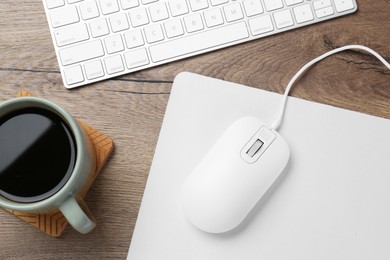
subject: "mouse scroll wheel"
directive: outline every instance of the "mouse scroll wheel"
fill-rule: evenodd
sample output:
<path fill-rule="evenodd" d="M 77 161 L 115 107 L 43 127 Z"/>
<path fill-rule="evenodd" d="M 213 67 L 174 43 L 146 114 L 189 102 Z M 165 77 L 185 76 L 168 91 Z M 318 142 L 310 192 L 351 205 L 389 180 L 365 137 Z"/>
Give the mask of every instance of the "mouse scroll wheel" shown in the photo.
<path fill-rule="evenodd" d="M 241 158 L 246 162 L 250 164 L 255 163 L 269 147 L 274 140 L 276 139 L 276 135 L 273 131 L 268 128 L 264 126 L 260 128 L 241 150 L 240 155 Z"/>
<path fill-rule="evenodd" d="M 258 138 L 248 150 L 246 153 L 247 155 L 251 157 L 255 156 L 258 151 L 259 151 L 262 146 L 263 146 L 264 142 L 259 139 Z"/>

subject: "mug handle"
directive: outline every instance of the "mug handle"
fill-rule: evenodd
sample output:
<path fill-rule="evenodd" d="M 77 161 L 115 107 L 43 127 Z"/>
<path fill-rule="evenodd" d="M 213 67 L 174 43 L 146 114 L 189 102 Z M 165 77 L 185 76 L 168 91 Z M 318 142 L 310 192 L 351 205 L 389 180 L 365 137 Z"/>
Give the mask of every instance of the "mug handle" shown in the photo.
<path fill-rule="evenodd" d="M 82 202 L 79 204 L 74 196 L 69 196 L 59 207 L 60 210 L 71 225 L 75 229 L 79 232 L 83 234 L 87 234 L 95 228 L 96 223 L 93 217 L 90 213 L 86 205 Z M 83 206 L 84 210 L 80 207 Z"/>

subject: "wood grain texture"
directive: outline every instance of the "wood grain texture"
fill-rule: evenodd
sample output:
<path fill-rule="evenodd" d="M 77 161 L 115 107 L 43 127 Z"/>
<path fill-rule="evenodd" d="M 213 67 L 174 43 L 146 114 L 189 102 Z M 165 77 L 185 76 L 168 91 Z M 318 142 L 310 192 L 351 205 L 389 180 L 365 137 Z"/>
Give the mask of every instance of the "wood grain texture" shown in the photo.
<path fill-rule="evenodd" d="M 79 119 L 102 131 L 114 140 L 116 148 L 108 163 L 86 196 L 86 202 L 97 219 L 98 226 L 90 235 L 83 236 L 68 228 L 59 239 L 54 239 L 38 232 L 4 211 L 0 211 L 0 258 L 26 259 L 125 259 L 130 243 L 159 132 L 174 77 L 180 72 L 189 71 L 276 92 L 282 93 L 291 76 L 306 62 L 328 50 L 347 44 L 362 44 L 372 47 L 390 61 L 390 0 L 357 0 L 360 9 L 355 14 L 247 43 L 123 76 L 70 91 L 63 87 L 41 0 L 19 1 L 3 0 L 0 7 L 0 101 L 12 98 L 18 90 L 26 89 L 41 97 L 48 98 L 66 108 Z M 348 51 L 329 58 L 312 68 L 297 84 L 291 94 L 297 97 L 390 119 L 390 73 L 374 58 L 358 51 Z"/>

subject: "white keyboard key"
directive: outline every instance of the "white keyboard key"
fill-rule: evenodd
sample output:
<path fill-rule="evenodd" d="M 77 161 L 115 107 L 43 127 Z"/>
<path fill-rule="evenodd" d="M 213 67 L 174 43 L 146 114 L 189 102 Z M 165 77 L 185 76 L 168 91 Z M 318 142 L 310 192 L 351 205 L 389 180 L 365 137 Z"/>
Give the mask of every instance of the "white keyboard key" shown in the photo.
<path fill-rule="evenodd" d="M 287 6 L 290 6 L 301 3 L 304 1 L 302 0 L 285 0 Z"/>
<path fill-rule="evenodd" d="M 101 19 L 94 20 L 90 22 L 90 27 L 91 33 L 94 38 L 109 34 L 109 31 L 106 19 L 103 18 Z"/>
<path fill-rule="evenodd" d="M 189 0 L 189 1 L 191 8 L 192 11 L 196 11 L 204 9 L 208 7 L 208 3 L 207 0 Z"/>
<path fill-rule="evenodd" d="M 100 5 L 102 13 L 105 15 L 117 12 L 119 11 L 119 6 L 117 0 L 100 0 Z"/>
<path fill-rule="evenodd" d="M 144 4 L 148 4 L 159 1 L 157 0 L 142 0 L 142 3 Z"/>
<path fill-rule="evenodd" d="M 164 26 L 166 34 L 168 38 L 173 38 L 184 34 L 184 30 L 181 22 L 180 19 L 172 19 L 165 22 L 164 21 Z"/>
<path fill-rule="evenodd" d="M 55 28 L 74 23 L 79 22 L 79 18 L 76 6 L 70 6 L 68 7 L 67 7 L 56 9 L 50 12 L 50 19 L 53 27 Z"/>
<path fill-rule="evenodd" d="M 85 24 L 76 24 L 63 28 L 65 29 L 60 29 L 55 31 L 54 33 L 57 45 L 58 46 L 60 47 L 79 42 L 86 40 L 90 39 L 89 38 L 88 30 Z"/>
<path fill-rule="evenodd" d="M 51 9 L 56 8 L 62 6 L 66 5 L 65 4 L 64 0 L 46 0 L 46 5 L 48 9 Z"/>
<path fill-rule="evenodd" d="M 225 15 L 227 21 L 230 22 L 239 20 L 243 18 L 244 17 L 243 14 L 241 7 L 239 3 L 235 3 L 228 5 L 223 8 Z"/>
<path fill-rule="evenodd" d="M 137 50 L 125 53 L 124 55 L 126 64 L 128 69 L 131 69 L 149 64 L 149 59 L 146 50 L 143 48 Z"/>
<path fill-rule="evenodd" d="M 253 18 L 249 20 L 249 25 L 251 33 L 255 36 L 258 35 L 273 31 L 274 29 L 272 21 L 270 15 L 264 15 L 264 16 Z"/>
<path fill-rule="evenodd" d="M 146 40 L 148 43 L 152 43 L 160 41 L 164 39 L 164 37 L 162 29 L 160 25 L 161 24 L 154 24 L 144 28 L 144 29 Z"/>
<path fill-rule="evenodd" d="M 213 6 L 217 6 L 228 2 L 228 0 L 211 0 L 211 5 Z"/>
<path fill-rule="evenodd" d="M 131 8 L 138 7 L 139 5 L 139 1 L 137 0 L 121 0 L 121 4 L 123 9 L 126 10 Z"/>
<path fill-rule="evenodd" d="M 179 16 L 185 14 L 189 12 L 188 7 L 185 0 L 169 0 L 168 3 L 172 16 Z"/>
<path fill-rule="evenodd" d="M 277 28 L 281 29 L 286 27 L 291 26 L 294 24 L 293 19 L 291 13 L 289 9 L 278 12 L 276 12 L 274 13 L 274 17 L 275 23 Z"/>
<path fill-rule="evenodd" d="M 102 64 L 100 60 L 96 60 L 94 61 L 88 62 L 84 64 L 84 67 L 87 79 L 91 80 L 97 78 L 105 76 L 104 71 Z"/>
<path fill-rule="evenodd" d="M 137 8 L 130 11 L 132 12 L 129 12 L 131 23 L 133 27 L 136 27 L 150 23 L 149 22 L 149 20 L 146 9 L 142 7 L 141 8 Z"/>
<path fill-rule="evenodd" d="M 141 30 L 139 29 L 134 29 L 129 31 L 124 34 L 126 45 L 129 49 L 144 45 L 144 41 Z"/>
<path fill-rule="evenodd" d="M 80 66 L 78 65 L 76 66 L 64 69 L 64 73 L 66 81 L 68 85 L 71 85 L 85 81 L 84 80 L 84 78 L 82 70 Z"/>
<path fill-rule="evenodd" d="M 324 8 L 323 8 L 315 11 L 318 18 L 320 18 L 328 16 L 334 14 L 334 11 L 332 6 Z"/>
<path fill-rule="evenodd" d="M 184 17 L 184 22 L 187 32 L 191 33 L 197 31 L 204 29 L 204 28 L 201 16 L 199 13 L 197 13 Z"/>
<path fill-rule="evenodd" d="M 316 10 L 327 7 L 332 6 L 332 5 L 330 0 L 321 0 L 313 2 L 313 6 L 315 10 Z"/>
<path fill-rule="evenodd" d="M 314 17 L 309 3 L 305 5 L 300 6 L 293 8 L 293 9 L 297 23 L 302 23 L 310 21 L 314 19 Z"/>
<path fill-rule="evenodd" d="M 81 44 L 63 49 L 60 50 L 59 53 L 62 65 L 66 66 L 72 64 L 91 59 L 103 56 L 104 55 L 104 51 L 100 40 L 95 40 L 97 41 L 92 41 Z"/>
<path fill-rule="evenodd" d="M 111 36 L 104 39 L 105 44 L 108 55 L 109 54 L 115 53 L 124 50 L 124 46 L 121 37 L 121 35 L 117 34 L 112 36 Z"/>
<path fill-rule="evenodd" d="M 121 55 L 115 55 L 117 56 L 112 56 L 104 59 L 105 66 L 108 74 L 112 74 L 124 71 L 125 68 L 124 67 Z"/>
<path fill-rule="evenodd" d="M 165 3 L 163 2 L 158 2 L 160 3 L 156 3 L 149 6 L 149 10 L 151 18 L 152 21 L 155 22 L 163 20 L 168 18 L 169 16 L 167 8 Z"/>
<path fill-rule="evenodd" d="M 265 7 L 267 11 L 271 11 L 282 8 L 283 6 L 282 0 L 264 0 Z"/>
<path fill-rule="evenodd" d="M 71 4 L 83 1 L 85 0 L 67 0 L 68 4 Z"/>
<path fill-rule="evenodd" d="M 120 13 L 112 15 L 110 18 L 109 18 L 111 26 L 112 32 L 117 32 L 129 29 L 129 24 L 125 13 Z"/>
<path fill-rule="evenodd" d="M 237 41 L 250 37 L 249 36 L 245 22 L 240 22 L 225 26 L 195 34 L 185 37 L 179 38 L 149 47 L 152 60 L 155 62 L 166 60 L 177 57 L 193 54 L 198 51 L 214 48 L 221 45 L 230 45 Z"/>
<path fill-rule="evenodd" d="M 214 8 L 204 12 L 204 16 L 206 25 L 208 27 L 212 27 L 223 24 L 223 18 L 221 12 L 219 8 Z"/>
<path fill-rule="evenodd" d="M 353 1 L 351 0 L 334 0 L 334 2 L 336 9 L 337 12 L 342 12 L 353 9 L 354 7 Z"/>
<path fill-rule="evenodd" d="M 249 17 L 263 13 L 264 11 L 260 0 L 244 0 L 243 3 L 245 12 L 248 17 Z"/>
<path fill-rule="evenodd" d="M 89 1 L 81 4 L 80 5 L 80 9 L 81 15 L 83 20 L 86 20 L 94 18 L 99 16 L 99 13 L 97 5 L 95 1 Z"/>

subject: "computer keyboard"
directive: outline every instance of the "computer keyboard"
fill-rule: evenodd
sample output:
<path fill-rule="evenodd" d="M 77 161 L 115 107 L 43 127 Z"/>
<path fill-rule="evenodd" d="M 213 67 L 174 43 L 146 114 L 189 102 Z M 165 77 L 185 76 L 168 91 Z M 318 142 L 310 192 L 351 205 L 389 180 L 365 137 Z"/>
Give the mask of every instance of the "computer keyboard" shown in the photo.
<path fill-rule="evenodd" d="M 80 86 L 192 56 L 275 34 L 348 14 L 357 11 L 356 0 L 167 0 L 43 0 L 48 21 L 65 88 L 72 88 Z"/>

